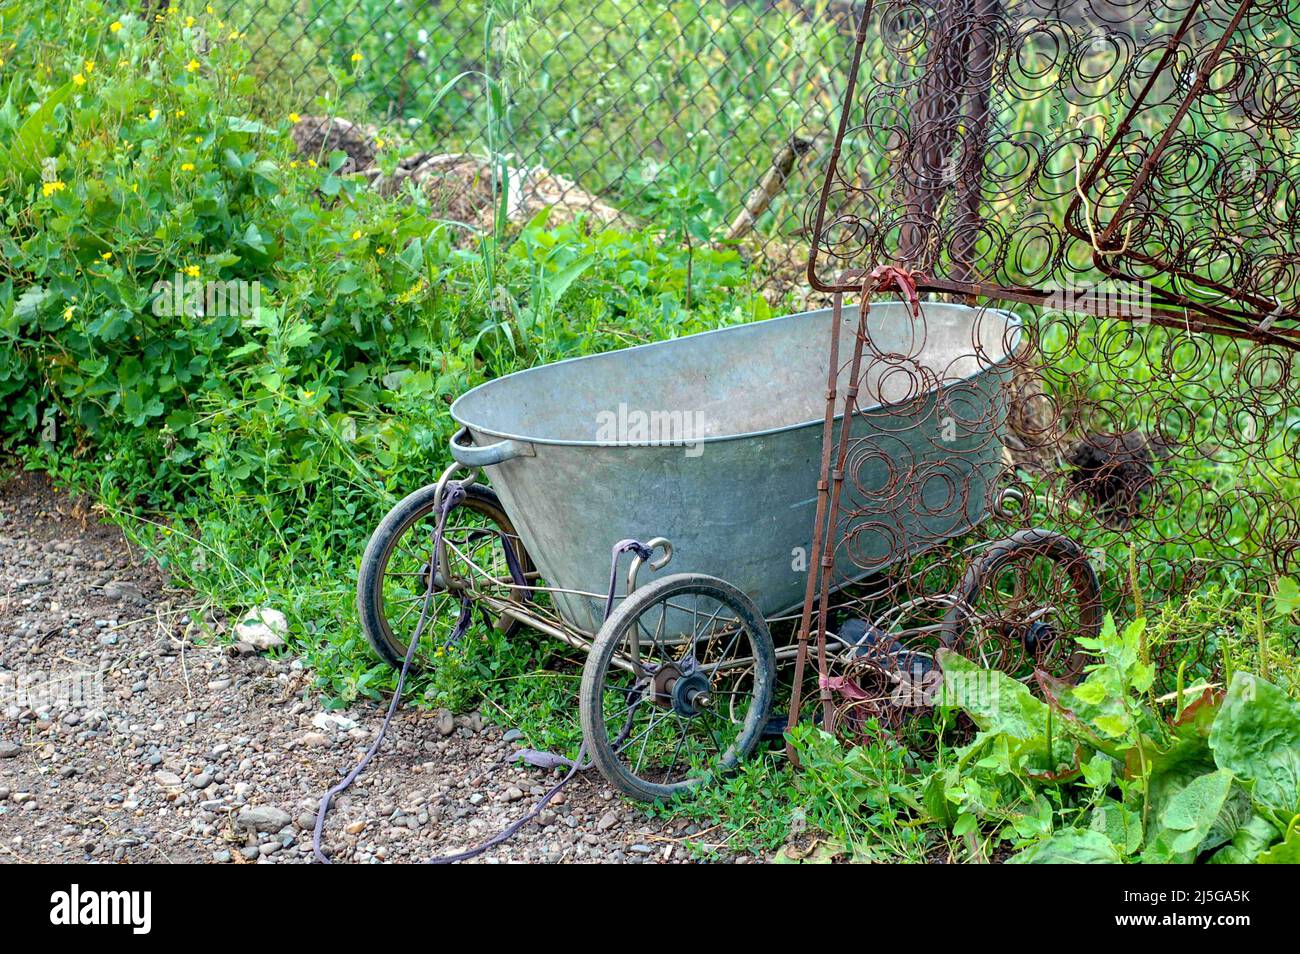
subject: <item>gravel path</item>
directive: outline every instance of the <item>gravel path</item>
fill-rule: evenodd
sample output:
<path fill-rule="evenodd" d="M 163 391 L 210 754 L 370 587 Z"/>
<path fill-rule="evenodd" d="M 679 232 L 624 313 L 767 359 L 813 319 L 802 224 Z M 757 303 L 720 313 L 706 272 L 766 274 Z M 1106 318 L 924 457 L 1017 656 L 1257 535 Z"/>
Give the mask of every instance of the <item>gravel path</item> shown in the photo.
<path fill-rule="evenodd" d="M 363 753 L 383 715 L 374 704 L 327 716 L 311 689 L 311 675 L 295 659 L 236 653 L 228 645 L 195 645 L 191 613 L 201 612 L 193 595 L 168 588 L 157 568 L 128 547 L 119 531 L 96 521 L 88 508 L 53 490 L 43 477 L 24 474 L 0 480 L 0 860 L 273 863 L 310 861 L 310 834 L 317 798 Z M 330 814 L 326 848 L 336 861 L 413 861 L 462 848 L 485 838 L 528 809 L 551 778 L 532 768 L 495 768 L 517 744 L 473 712 L 456 716 L 403 709 L 373 765 Z M 686 862 L 694 829 L 685 821 L 651 820 L 589 772 L 576 779 L 535 823 L 479 861 Z"/>

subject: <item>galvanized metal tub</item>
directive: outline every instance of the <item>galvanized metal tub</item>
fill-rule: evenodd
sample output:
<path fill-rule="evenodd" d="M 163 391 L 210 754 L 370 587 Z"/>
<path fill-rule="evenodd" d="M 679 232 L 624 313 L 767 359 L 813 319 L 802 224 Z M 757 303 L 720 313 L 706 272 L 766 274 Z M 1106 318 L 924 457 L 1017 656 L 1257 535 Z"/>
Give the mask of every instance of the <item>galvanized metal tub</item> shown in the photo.
<path fill-rule="evenodd" d="M 765 615 L 775 615 L 801 603 L 806 585 L 821 460 L 831 309 L 822 309 L 523 370 L 478 386 L 452 403 L 451 415 L 464 428 L 452 441 L 451 453 L 461 464 L 483 466 L 541 575 L 551 586 L 602 594 L 608 586 L 610 546 L 620 538 L 666 536 L 675 547 L 669 572 L 695 571 L 721 577 L 748 594 Z M 915 321 L 900 301 L 871 306 L 850 461 L 844 492 L 850 508 L 874 514 L 845 528 L 836 559 L 837 586 L 870 575 L 899 559 L 966 531 L 985 516 L 1003 456 L 999 433 L 1006 416 L 1005 386 L 1020 333 L 1018 319 L 1007 311 L 925 302 L 923 320 Z M 554 603 L 571 627 L 590 635 L 600 627 L 602 600 L 559 593 Z M 842 312 L 840 394 L 846 385 L 858 313 L 848 306 Z"/>

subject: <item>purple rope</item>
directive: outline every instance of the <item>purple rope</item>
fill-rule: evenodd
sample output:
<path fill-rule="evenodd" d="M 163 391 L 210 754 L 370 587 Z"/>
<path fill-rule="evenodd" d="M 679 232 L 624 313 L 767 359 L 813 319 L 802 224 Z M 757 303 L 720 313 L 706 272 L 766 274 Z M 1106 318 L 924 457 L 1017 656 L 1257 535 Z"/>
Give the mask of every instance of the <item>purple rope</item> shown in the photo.
<path fill-rule="evenodd" d="M 393 697 L 375 740 L 358 763 L 343 779 L 324 794 L 319 805 L 313 833 L 313 854 L 316 861 L 325 864 L 332 863 L 321 847 L 325 820 L 335 797 L 348 789 L 369 764 L 381 746 L 400 702 L 407 676 L 424 629 L 427 624 L 435 588 L 436 567 L 432 564 L 441 548 L 441 541 L 447 517 L 451 510 L 465 499 L 466 492 L 462 484 L 453 480 L 445 486 L 438 505 L 438 513 L 432 537 L 432 551 L 431 570 L 421 611 L 414 635 L 410 641 Z M 449 639 L 449 643 L 461 638 L 471 617 L 468 598 L 462 595 L 461 613 Z"/>
<path fill-rule="evenodd" d="M 435 588 L 436 567 L 430 574 L 419 620 L 407 650 L 394 694 L 375 740 L 354 768 L 321 797 L 312 839 L 313 856 L 318 863 L 333 864 L 321 847 L 325 820 L 335 798 L 350 787 L 370 763 L 382 744 L 401 700 L 407 675 L 425 627 Z M 529 749 L 519 749 L 509 761 L 522 760 L 528 764 L 548 768 L 568 765 L 568 771 L 527 813 L 487 840 L 465 851 L 429 859 L 426 864 L 450 864 L 476 857 L 513 837 L 525 825 L 539 816 L 546 806 L 579 772 L 589 767 L 584 740 L 574 760 L 555 754 Z M 446 484 L 439 503 L 438 514 L 431 541 L 433 560 L 437 559 L 448 513 L 465 499 L 466 492 L 461 482 L 451 481 Z M 619 556 L 632 550 L 645 561 L 653 552 L 638 540 L 626 539 L 615 544 L 612 551 L 610 584 L 604 615 L 607 620 L 614 604 Z M 472 605 L 467 595 L 462 592 L 460 616 L 444 646 L 451 646 L 463 636 L 472 617 Z M 522 583 L 524 575 L 503 536 L 510 573 L 517 583 Z M 630 732 L 635 709 L 635 701 L 629 707 L 628 716 L 616 744 Z"/>
<path fill-rule="evenodd" d="M 643 560 L 650 560 L 653 550 L 635 539 L 624 539 L 616 543 L 612 549 L 610 578 L 603 619 L 607 621 L 613 610 L 617 581 L 618 560 L 623 553 L 632 551 Z"/>

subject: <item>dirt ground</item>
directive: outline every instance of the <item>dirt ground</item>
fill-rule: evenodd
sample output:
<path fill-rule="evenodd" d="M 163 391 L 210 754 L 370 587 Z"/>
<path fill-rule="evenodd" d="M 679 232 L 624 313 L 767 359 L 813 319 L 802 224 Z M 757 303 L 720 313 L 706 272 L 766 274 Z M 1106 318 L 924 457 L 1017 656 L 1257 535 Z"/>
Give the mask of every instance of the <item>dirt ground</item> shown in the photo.
<path fill-rule="evenodd" d="M 0 474 L 0 861 L 291 863 L 311 860 L 311 829 L 319 796 L 357 761 L 383 717 L 378 705 L 364 704 L 338 714 L 324 714 L 304 665 L 291 655 L 233 654 L 226 639 L 203 645 L 190 614 L 202 611 L 194 595 L 170 588 L 156 566 L 130 547 L 118 530 L 98 521 L 89 507 L 55 490 L 42 475 Z M 338 862 L 416 861 L 478 843 L 526 811 L 550 783 L 551 775 L 503 764 L 520 740 L 471 711 L 453 718 L 403 708 L 374 764 L 330 814 L 325 849 Z M 584 773 L 514 839 L 477 860 L 488 862 L 685 862 L 695 859 L 686 843 L 710 840 L 684 820 L 651 820 L 635 806 L 618 798 L 594 773 Z"/>

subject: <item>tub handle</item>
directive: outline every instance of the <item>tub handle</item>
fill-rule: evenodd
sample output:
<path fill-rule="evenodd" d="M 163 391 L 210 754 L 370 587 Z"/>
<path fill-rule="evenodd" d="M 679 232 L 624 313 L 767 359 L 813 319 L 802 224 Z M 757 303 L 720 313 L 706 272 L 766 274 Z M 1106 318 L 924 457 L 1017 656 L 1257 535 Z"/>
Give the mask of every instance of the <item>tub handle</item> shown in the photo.
<path fill-rule="evenodd" d="M 462 443 L 469 438 L 468 428 L 462 427 L 451 437 L 450 450 L 452 456 L 458 463 L 472 467 L 479 467 L 495 465 L 521 456 L 536 456 L 532 444 L 508 439 L 479 447 L 469 443 Z"/>

